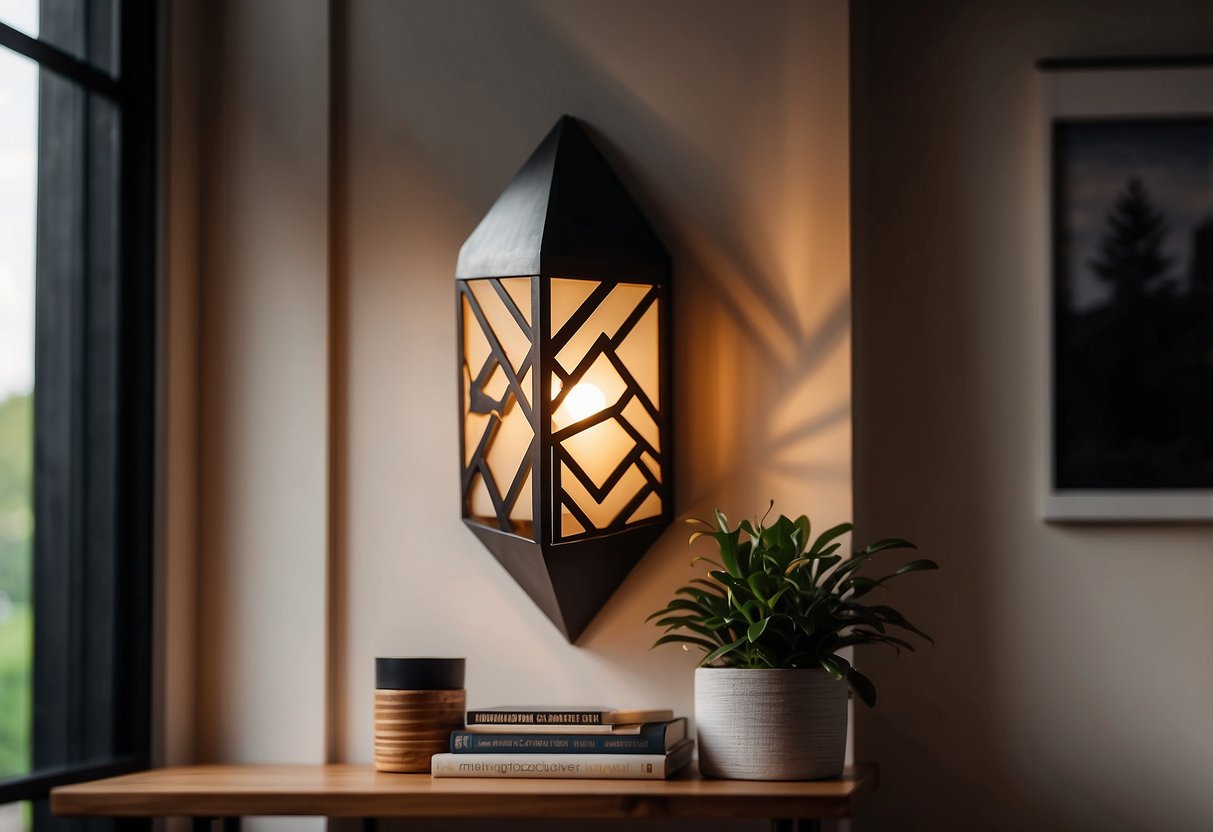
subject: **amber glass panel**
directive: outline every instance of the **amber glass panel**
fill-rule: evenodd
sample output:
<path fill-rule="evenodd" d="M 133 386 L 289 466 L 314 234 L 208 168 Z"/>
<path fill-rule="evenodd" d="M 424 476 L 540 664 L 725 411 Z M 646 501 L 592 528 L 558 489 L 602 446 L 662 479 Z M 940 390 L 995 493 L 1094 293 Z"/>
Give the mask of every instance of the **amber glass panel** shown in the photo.
<path fill-rule="evenodd" d="M 661 499 L 657 492 L 652 492 L 646 497 L 644 501 L 628 519 L 629 524 L 638 522 L 659 516 L 661 512 Z"/>
<path fill-rule="evenodd" d="M 662 479 L 658 423 L 659 393 L 659 302 L 651 285 L 621 283 L 607 290 L 599 282 L 558 278 L 551 280 L 551 326 L 557 365 L 551 379 L 552 425 L 557 460 L 556 498 L 562 512 L 559 534 L 564 537 L 643 521 L 662 514 L 658 486 Z M 583 320 L 574 332 L 568 331 L 569 321 Z"/>
<path fill-rule="evenodd" d="M 534 374 L 529 369 L 532 338 L 531 277 L 468 281 L 461 302 L 461 327 L 463 335 L 463 403 L 464 463 L 469 476 L 465 497 L 465 513 L 479 523 L 532 537 L 533 512 L 528 453 L 535 437 L 529 409 Z M 502 503 L 509 522 L 499 521 L 497 504 Z"/>
<path fill-rule="evenodd" d="M 516 321 L 505 301 L 492 285 L 499 282 L 503 286 L 520 281 L 529 285 L 529 278 L 510 278 L 498 281 L 490 280 L 467 281 L 472 293 L 488 323 L 491 331 L 498 341 L 514 370 L 519 370 L 530 351 L 531 345 L 529 325 L 525 328 Z M 529 301 L 523 313 L 524 318 L 529 316 Z M 507 291 L 507 295 L 513 300 L 513 296 Z"/>

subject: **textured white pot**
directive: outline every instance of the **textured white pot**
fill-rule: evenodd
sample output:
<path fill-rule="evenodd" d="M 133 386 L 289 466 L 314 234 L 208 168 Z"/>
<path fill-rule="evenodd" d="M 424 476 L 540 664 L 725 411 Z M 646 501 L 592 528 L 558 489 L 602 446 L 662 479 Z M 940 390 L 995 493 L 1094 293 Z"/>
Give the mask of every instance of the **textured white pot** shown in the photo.
<path fill-rule="evenodd" d="M 695 708 L 701 773 L 708 777 L 753 780 L 803 780 L 836 777 L 843 769 L 847 723 L 847 685 L 819 669 L 765 669 L 697 668 L 695 678 Z"/>

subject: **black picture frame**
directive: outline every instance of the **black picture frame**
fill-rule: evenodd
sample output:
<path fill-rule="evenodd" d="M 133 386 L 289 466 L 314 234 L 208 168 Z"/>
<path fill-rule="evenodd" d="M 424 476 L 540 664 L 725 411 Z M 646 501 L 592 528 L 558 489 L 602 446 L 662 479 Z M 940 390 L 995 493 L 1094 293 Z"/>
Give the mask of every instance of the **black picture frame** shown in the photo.
<path fill-rule="evenodd" d="M 1044 133 L 1047 150 L 1049 321 L 1047 441 L 1043 514 L 1048 521 L 1127 522 L 1213 520 L 1213 56 L 1049 59 L 1038 62 L 1043 74 Z"/>

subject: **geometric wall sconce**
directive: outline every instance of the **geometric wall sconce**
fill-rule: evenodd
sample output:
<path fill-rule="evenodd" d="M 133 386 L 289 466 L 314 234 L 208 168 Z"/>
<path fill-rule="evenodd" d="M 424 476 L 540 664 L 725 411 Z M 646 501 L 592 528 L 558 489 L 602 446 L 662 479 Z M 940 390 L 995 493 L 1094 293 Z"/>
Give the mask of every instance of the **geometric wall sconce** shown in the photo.
<path fill-rule="evenodd" d="M 466 524 L 566 637 L 573 642 L 669 523 L 672 510 L 672 483 L 668 339 L 670 255 L 580 124 L 567 115 L 558 122 L 512 180 L 461 248 L 457 266 L 462 513 Z"/>

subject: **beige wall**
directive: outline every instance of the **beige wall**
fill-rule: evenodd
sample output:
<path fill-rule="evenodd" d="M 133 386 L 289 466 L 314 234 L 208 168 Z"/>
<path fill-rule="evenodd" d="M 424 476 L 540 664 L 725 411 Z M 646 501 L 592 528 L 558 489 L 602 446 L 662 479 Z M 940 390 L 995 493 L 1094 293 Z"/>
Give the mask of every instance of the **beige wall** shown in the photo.
<path fill-rule="evenodd" d="M 850 387 L 847 29 L 846 3 L 558 2 L 348 2 L 345 80 L 328 96 L 328 4 L 277 1 L 210 6 L 216 37 L 202 51 L 204 85 L 200 297 L 198 757 L 208 760 L 370 760 L 373 657 L 388 654 L 466 655 L 470 703 L 578 701 L 690 708 L 693 658 L 674 649 L 647 651 L 657 631 L 642 622 L 689 574 L 684 532 L 666 534 L 575 646 L 568 645 L 459 520 L 453 273 L 458 247 L 516 169 L 563 112 L 583 118 L 646 208 L 673 252 L 678 510 L 755 513 L 773 496 L 781 508 L 832 524 L 850 515 Z M 335 113 L 336 165 L 328 165 L 329 112 Z M 336 221 L 331 252 L 325 222 Z"/>
<path fill-rule="evenodd" d="M 328 185 L 327 4 L 321 0 L 210 4 L 205 24 L 213 33 L 204 42 L 199 302 L 198 533 L 198 656 L 195 754 L 201 761 L 316 762 L 324 760 L 327 696 L 328 338 L 327 189 Z"/>
<path fill-rule="evenodd" d="M 346 529 L 340 552 L 347 584 L 342 625 L 347 701 L 337 716 L 339 758 L 370 760 L 372 658 L 387 654 L 467 655 L 470 703 L 585 701 L 690 707 L 692 657 L 673 650 L 647 651 L 657 631 L 642 622 L 688 575 L 685 534 L 672 529 L 631 576 L 575 647 L 569 645 L 459 521 L 453 268 L 459 246 L 524 159 L 563 112 L 584 119 L 635 191 L 671 248 L 675 264 L 674 336 L 679 512 L 720 507 L 739 514 L 756 512 L 773 496 L 786 511 L 810 511 L 823 523 L 849 516 L 849 351 L 846 42 L 845 3 L 399 2 L 364 0 L 350 4 L 348 271 Z"/>
<path fill-rule="evenodd" d="M 1037 58 L 1049 55 L 1147 54 L 1207 50 L 1213 33 L 1213 4 L 1202 2 L 873 2 L 854 4 L 854 155 L 855 509 L 861 535 L 908 535 L 941 563 L 942 573 L 908 579 L 899 592 L 908 615 L 938 637 L 938 649 L 898 660 L 879 654 L 862 657 L 881 691 L 881 705 L 856 721 L 856 755 L 881 762 L 881 787 L 856 829 L 954 830 L 1207 829 L 1213 826 L 1213 599 L 1213 534 L 1207 526 L 1050 526 L 1040 522 L 1046 317 L 1044 151 Z"/>

